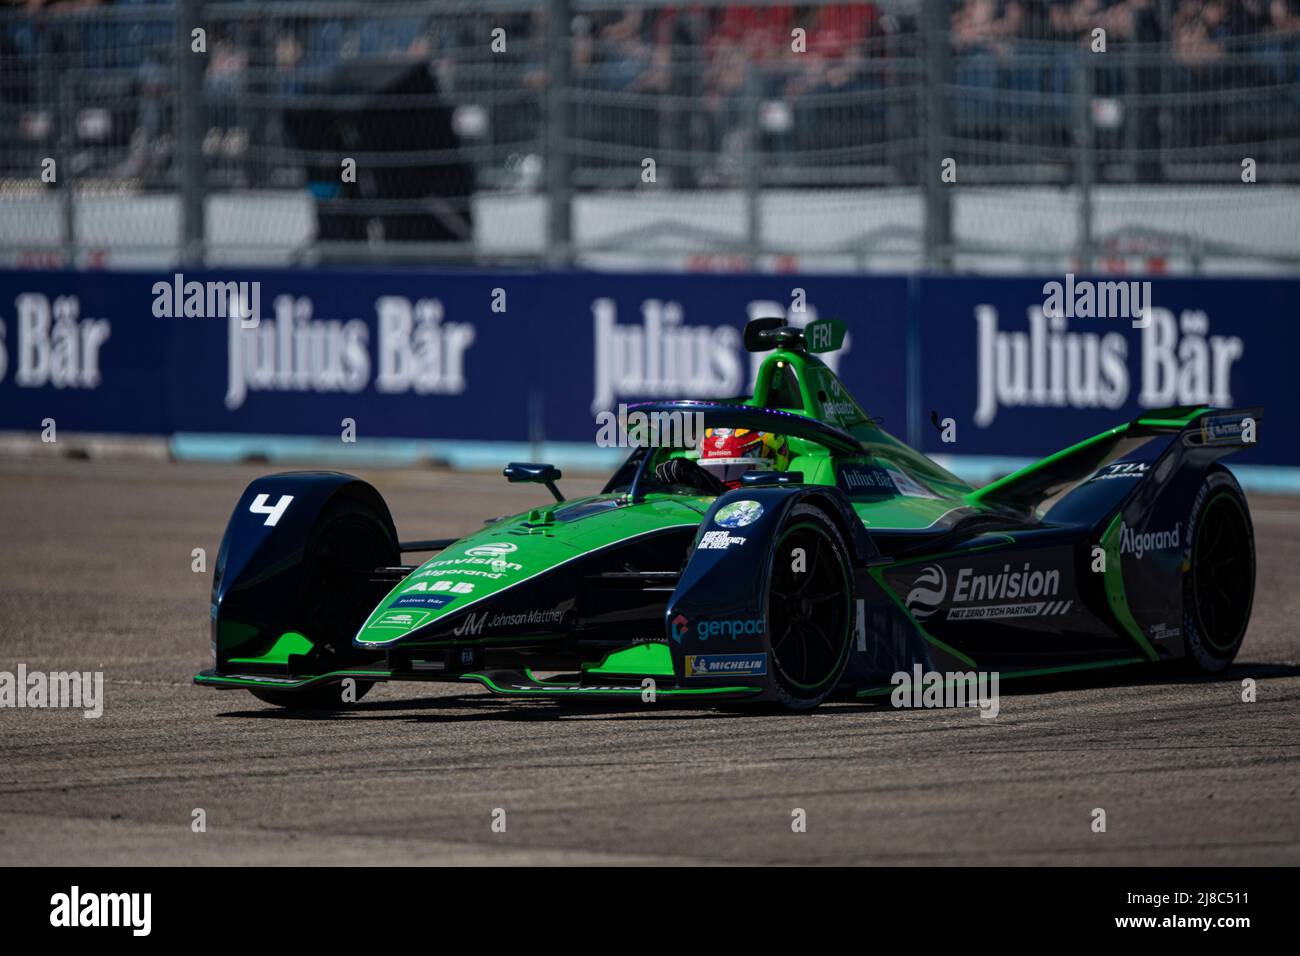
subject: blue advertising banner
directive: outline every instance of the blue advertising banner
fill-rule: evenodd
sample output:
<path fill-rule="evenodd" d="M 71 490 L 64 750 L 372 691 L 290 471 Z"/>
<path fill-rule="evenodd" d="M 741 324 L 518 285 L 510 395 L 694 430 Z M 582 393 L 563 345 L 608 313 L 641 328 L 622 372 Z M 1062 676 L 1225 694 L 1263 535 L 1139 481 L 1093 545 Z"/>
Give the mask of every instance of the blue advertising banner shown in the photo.
<path fill-rule="evenodd" d="M 178 275 L 150 273 L 0 272 L 0 429 L 36 433 L 49 418 L 65 431 L 168 435 L 337 436 L 350 418 L 359 437 L 446 440 L 595 442 L 597 413 L 643 399 L 730 397 L 747 392 L 761 357 L 744 352 L 740 332 L 751 317 L 781 315 L 795 324 L 836 316 L 850 327 L 844 349 L 828 357 L 854 395 L 891 432 L 937 454 L 1037 458 L 1156 407 L 1193 404 L 1267 407 L 1261 442 L 1240 464 L 1300 465 L 1290 370 L 1300 339 L 1293 317 L 1300 281 L 1215 279 L 959 278 L 377 271 L 332 269 L 223 271 Z"/>
<path fill-rule="evenodd" d="M 133 286 L 126 276 L 110 273 L 0 273 L 0 429 L 40 432 L 46 419 L 53 419 L 59 428 L 70 431 L 166 434 L 169 428 L 164 372 L 169 343 L 167 331 L 145 320 L 149 301 L 132 302 L 128 290 Z M 132 307 L 140 314 L 131 321 Z"/>
<path fill-rule="evenodd" d="M 906 434 L 907 280 L 896 278 L 693 275 L 630 275 L 574 274 L 540 279 L 541 296 L 530 338 L 519 344 L 536 362 L 532 380 L 544 393 L 546 436 L 567 440 L 590 440 L 594 412 L 643 399 L 726 397 L 748 394 L 762 356 L 744 352 L 741 333 L 749 318 L 780 315 L 796 326 L 821 318 L 842 318 L 850 328 L 842 350 L 823 356 L 867 410 L 901 438 Z"/>
<path fill-rule="evenodd" d="M 1300 446 L 1294 421 L 1293 363 L 1300 352 L 1300 329 L 1294 321 L 1300 281 L 1277 280 L 1078 277 L 1047 278 L 936 278 L 919 280 L 919 380 L 915 389 L 925 421 L 953 419 L 955 442 L 944 442 L 943 430 L 925 425 L 921 445 L 929 453 L 1039 457 L 1155 408 L 1182 405 L 1265 406 L 1260 446 L 1233 463 L 1300 465 Z M 1135 302 L 1150 308 L 1139 317 Z"/>
<path fill-rule="evenodd" d="M 168 274 L 0 272 L 0 429 L 36 432 L 47 417 L 67 431 L 331 436 L 350 418 L 359 436 L 517 441 L 543 434 L 548 440 L 595 442 L 595 413 L 641 399 L 730 397 L 747 392 L 760 359 L 743 351 L 740 331 L 751 316 L 783 315 L 796 325 L 831 315 L 847 318 L 854 329 L 841 353 L 829 357 L 870 410 L 902 435 L 906 408 L 906 280 L 724 276 L 268 270 Z"/>

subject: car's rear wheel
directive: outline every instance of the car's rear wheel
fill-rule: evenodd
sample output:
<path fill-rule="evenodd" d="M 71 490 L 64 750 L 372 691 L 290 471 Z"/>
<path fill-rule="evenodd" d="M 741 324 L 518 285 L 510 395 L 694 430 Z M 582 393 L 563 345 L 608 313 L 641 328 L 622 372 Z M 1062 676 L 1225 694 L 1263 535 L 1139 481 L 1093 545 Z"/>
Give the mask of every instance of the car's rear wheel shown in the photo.
<path fill-rule="evenodd" d="M 1187 666 L 1196 673 L 1214 673 L 1226 669 L 1238 653 L 1250 619 L 1255 581 L 1255 553 L 1253 529 L 1246 500 L 1234 477 L 1225 469 L 1217 468 L 1209 474 L 1198 493 L 1188 528 L 1189 560 L 1184 576 L 1184 632 Z"/>
<path fill-rule="evenodd" d="M 311 640 L 320 673 L 351 666 L 351 640 L 374 606 L 375 595 L 366 583 L 366 571 L 400 563 L 400 548 L 389 523 L 367 500 L 347 494 L 332 501 L 322 512 L 304 550 L 302 583 L 299 598 L 300 631 Z M 334 684 L 300 690 L 250 689 L 254 697 L 277 706 L 316 710 L 341 708 L 361 699 L 375 682 L 356 679 L 354 686 Z"/>
<path fill-rule="evenodd" d="M 821 509 L 808 505 L 796 505 L 788 515 L 774 551 L 767 606 L 773 675 L 778 701 L 792 709 L 810 709 L 823 701 L 835 688 L 847 663 L 852 633 L 852 579 L 848 550 L 838 529 Z"/>

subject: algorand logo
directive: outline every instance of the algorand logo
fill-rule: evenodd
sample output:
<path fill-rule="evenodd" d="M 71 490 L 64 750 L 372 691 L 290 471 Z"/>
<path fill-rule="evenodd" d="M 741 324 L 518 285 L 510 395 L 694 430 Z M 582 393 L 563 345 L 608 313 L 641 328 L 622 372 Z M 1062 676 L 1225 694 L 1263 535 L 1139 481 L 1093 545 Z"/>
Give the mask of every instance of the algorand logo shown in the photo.
<path fill-rule="evenodd" d="M 943 569 L 935 564 L 926 567 L 916 579 L 906 601 L 907 610 L 918 620 L 927 619 L 938 610 L 946 594 L 947 588 L 947 577 Z"/>
<path fill-rule="evenodd" d="M 985 303 L 976 307 L 978 371 L 977 400 L 974 422 L 981 428 L 991 425 L 1002 407 L 1055 407 L 1119 409 L 1129 400 L 1132 388 L 1128 339 L 1119 332 L 1070 331 L 1068 315 L 1046 316 L 1040 304 L 1028 308 L 1028 331 L 1001 331 L 997 308 Z M 1232 406 L 1231 374 L 1233 366 L 1245 353 L 1240 337 L 1210 335 L 1210 320 L 1204 311 L 1184 310 L 1176 317 L 1169 309 L 1146 306 L 1146 324 L 1140 327 L 1140 390 L 1137 403 L 1144 408 L 1204 405 Z"/>
<path fill-rule="evenodd" d="M 1141 533 L 1137 533 L 1125 524 L 1121 525 L 1121 554 L 1131 554 L 1140 559 L 1147 552 L 1180 548 L 1180 523 L 1176 523 L 1171 530 Z"/>
<path fill-rule="evenodd" d="M 614 406 L 618 397 L 677 398 L 687 394 L 693 397 L 728 397 L 739 393 L 744 384 L 744 367 L 741 359 L 739 331 L 731 326 L 685 326 L 680 303 L 649 299 L 642 303 L 642 324 L 619 325 L 614 300 L 602 297 L 591 304 L 594 318 L 595 390 L 591 410 L 594 414 Z"/>

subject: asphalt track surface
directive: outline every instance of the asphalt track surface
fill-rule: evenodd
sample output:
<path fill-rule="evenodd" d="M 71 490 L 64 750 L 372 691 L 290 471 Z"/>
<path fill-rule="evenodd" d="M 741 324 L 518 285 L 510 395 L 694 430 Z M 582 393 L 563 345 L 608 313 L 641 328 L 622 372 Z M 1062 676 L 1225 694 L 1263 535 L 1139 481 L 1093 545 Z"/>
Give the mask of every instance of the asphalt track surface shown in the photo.
<path fill-rule="evenodd" d="M 337 716 L 293 716 L 246 695 L 194 687 L 192 673 L 208 665 L 208 575 L 191 572 L 191 549 L 206 547 L 210 569 L 228 514 L 245 483 L 269 468 L 50 459 L 0 459 L 0 670 L 103 670 L 107 703 L 98 721 L 67 710 L 0 709 L 0 864 L 472 864 L 609 863 L 1090 864 L 1300 864 L 1300 588 L 1300 499 L 1252 498 L 1260 561 L 1255 613 L 1239 661 L 1221 680 L 1186 680 L 1142 669 L 1003 685 L 1000 716 L 982 721 L 973 710 L 897 711 L 877 706 L 829 705 L 807 715 L 498 700 L 474 685 L 382 684 L 352 710 Z M 388 499 L 403 538 L 468 533 L 485 517 L 519 510 L 546 495 L 496 477 L 431 470 L 363 471 Z M 569 495 L 593 490 L 595 481 L 565 480 Z M 1241 683 L 1256 680 L 1258 701 L 1241 702 Z M 1094 807 L 1107 813 L 1106 833 L 1091 832 Z M 793 809 L 806 810 L 807 832 L 792 832 Z M 506 832 L 492 832 L 494 809 L 506 810 Z M 207 832 L 192 832 L 193 812 L 206 811 Z"/>

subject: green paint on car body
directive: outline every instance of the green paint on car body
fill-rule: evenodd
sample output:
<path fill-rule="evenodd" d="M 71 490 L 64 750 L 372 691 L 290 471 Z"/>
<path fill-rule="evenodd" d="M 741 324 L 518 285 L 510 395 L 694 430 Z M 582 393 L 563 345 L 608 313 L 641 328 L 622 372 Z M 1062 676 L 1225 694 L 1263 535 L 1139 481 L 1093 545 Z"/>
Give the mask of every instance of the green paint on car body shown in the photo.
<path fill-rule="evenodd" d="M 671 652 L 667 644 L 653 643 L 646 643 L 618 650 L 610 653 L 597 665 L 583 665 L 583 672 L 594 675 L 626 675 L 660 677 L 674 677 Z"/>
<path fill-rule="evenodd" d="M 230 658 L 227 663 L 234 664 L 287 665 L 290 655 L 304 655 L 310 652 L 314 644 L 304 635 L 295 631 L 289 631 L 280 635 L 272 646 L 261 656 L 253 657 Z"/>
<path fill-rule="evenodd" d="M 988 484 L 966 496 L 967 502 L 980 503 L 997 496 L 1000 492 L 1072 455 L 1098 444 L 1120 438 L 1128 431 L 1129 426 L 1126 422 L 1070 446 Z"/>
<path fill-rule="evenodd" d="M 1137 424 L 1144 427 L 1169 428 L 1180 429 L 1190 424 L 1199 417 L 1212 410 L 1211 406 L 1199 406 L 1181 417 L 1145 417 L 1138 419 Z"/>
<path fill-rule="evenodd" d="M 675 497 L 659 496 L 634 504 L 617 495 L 599 495 L 567 502 L 553 512 L 556 517 L 575 506 L 608 503 L 607 507 L 570 520 L 556 520 L 541 526 L 529 521 L 529 512 L 505 518 L 437 553 L 397 584 L 368 617 L 356 636 L 356 644 L 376 646 L 391 644 L 442 619 L 476 607 L 503 592 L 575 560 L 588 558 L 605 548 L 618 546 L 638 537 L 698 526 L 702 512 Z M 442 607 L 398 605 L 404 595 L 442 595 L 450 600 Z M 395 614 L 411 616 L 411 626 L 393 626 Z M 458 585 L 472 588 L 467 594 L 451 590 Z M 446 586 L 440 591 L 427 590 L 432 583 Z"/>
<path fill-rule="evenodd" d="M 640 696 L 645 691 L 639 686 L 617 687 L 593 687 L 574 684 L 557 684 L 533 687 L 501 687 L 488 674 L 472 673 L 463 675 L 461 679 L 477 681 L 494 693 L 507 696 L 537 696 L 546 695 L 569 696 L 616 697 Z M 679 697 L 696 697 L 750 695 L 762 693 L 762 688 L 753 686 L 727 686 L 704 688 L 656 688 L 656 696 Z"/>
<path fill-rule="evenodd" d="M 1106 563 L 1103 580 L 1108 603 L 1117 619 L 1150 661 L 1158 660 L 1158 654 L 1146 638 L 1133 616 L 1128 602 L 1124 583 L 1121 550 L 1121 531 L 1122 513 L 1116 513 L 1102 537 L 1102 544 Z"/>

